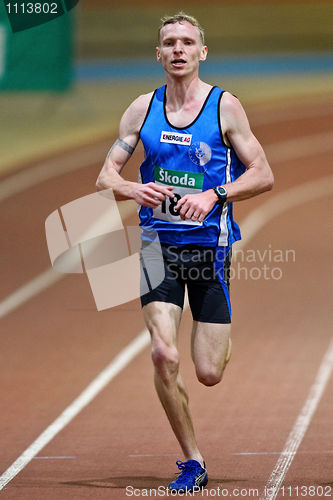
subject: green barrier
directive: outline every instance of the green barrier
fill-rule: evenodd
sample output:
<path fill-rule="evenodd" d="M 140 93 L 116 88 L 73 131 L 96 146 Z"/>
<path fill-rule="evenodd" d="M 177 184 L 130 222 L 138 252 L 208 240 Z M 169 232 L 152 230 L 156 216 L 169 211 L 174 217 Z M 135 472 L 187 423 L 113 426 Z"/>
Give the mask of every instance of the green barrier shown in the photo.
<path fill-rule="evenodd" d="M 12 19 L 10 24 L 5 5 L 1 1 L 0 8 L 0 90 L 13 91 L 31 90 L 50 91 L 64 91 L 71 87 L 72 79 L 72 61 L 73 57 L 72 50 L 73 41 L 72 40 L 73 16 L 72 12 L 65 13 L 42 24 L 24 27 L 19 27 L 20 31 L 11 31 L 19 26 L 17 19 L 14 25 Z"/>

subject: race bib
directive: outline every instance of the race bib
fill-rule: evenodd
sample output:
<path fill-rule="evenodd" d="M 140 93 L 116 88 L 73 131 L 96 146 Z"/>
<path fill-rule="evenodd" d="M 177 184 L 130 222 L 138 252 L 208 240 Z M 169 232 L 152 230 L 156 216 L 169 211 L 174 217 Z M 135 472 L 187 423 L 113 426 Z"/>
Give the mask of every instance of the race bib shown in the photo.
<path fill-rule="evenodd" d="M 204 173 L 199 173 L 189 172 L 165 169 L 156 165 L 154 168 L 154 176 L 156 184 L 166 186 L 174 186 L 173 190 L 174 198 L 167 197 L 165 201 L 155 209 L 153 211 L 154 218 L 174 223 L 200 226 L 203 223 L 190 220 L 182 220 L 175 208 L 180 199 L 187 194 L 197 194 L 202 192 Z"/>

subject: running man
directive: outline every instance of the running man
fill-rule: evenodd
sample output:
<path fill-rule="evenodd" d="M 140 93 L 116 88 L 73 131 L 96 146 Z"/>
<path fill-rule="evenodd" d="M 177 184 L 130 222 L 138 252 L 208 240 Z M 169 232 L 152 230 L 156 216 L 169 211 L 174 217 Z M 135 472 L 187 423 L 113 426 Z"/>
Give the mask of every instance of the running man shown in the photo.
<path fill-rule="evenodd" d="M 240 231 L 232 216 L 232 202 L 247 199 L 273 188 L 273 175 L 261 146 L 251 131 L 246 115 L 238 99 L 228 92 L 204 82 L 199 77 L 199 65 L 207 56 L 203 30 L 196 19 L 182 12 L 162 20 L 156 54 L 165 71 L 166 84 L 154 92 L 138 97 L 125 112 L 120 122 L 119 137 L 110 150 L 97 181 L 97 190 L 112 188 L 116 196 L 135 200 L 140 206 L 140 226 L 157 230 L 161 245 L 165 268 L 165 280 L 157 287 L 141 297 L 144 318 L 151 337 L 155 388 L 186 460 L 176 462 L 181 474 L 168 486 L 174 490 L 189 492 L 207 484 L 208 476 L 204 459 L 197 445 L 188 404 L 188 394 L 179 371 L 179 355 L 177 347 L 177 335 L 184 302 L 184 293 L 186 284 L 193 321 L 191 352 L 198 380 L 206 386 L 212 386 L 220 382 L 231 353 L 231 320 L 228 275 L 232 244 L 240 238 Z M 144 145 L 145 159 L 141 166 L 138 183 L 126 181 L 120 174 L 140 139 Z"/>

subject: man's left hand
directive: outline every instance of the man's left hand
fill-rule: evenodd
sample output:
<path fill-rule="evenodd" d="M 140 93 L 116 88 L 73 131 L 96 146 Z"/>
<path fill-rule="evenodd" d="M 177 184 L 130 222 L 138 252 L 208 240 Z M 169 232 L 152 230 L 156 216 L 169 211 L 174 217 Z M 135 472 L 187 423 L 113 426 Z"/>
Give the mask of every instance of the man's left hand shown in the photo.
<path fill-rule="evenodd" d="M 218 198 L 213 189 L 208 189 L 208 190 L 198 194 L 190 194 L 186 195 L 179 200 L 175 208 L 177 210 L 179 210 L 179 214 L 182 220 L 191 220 L 195 222 L 202 222 L 208 213 L 212 210 L 216 203 Z"/>

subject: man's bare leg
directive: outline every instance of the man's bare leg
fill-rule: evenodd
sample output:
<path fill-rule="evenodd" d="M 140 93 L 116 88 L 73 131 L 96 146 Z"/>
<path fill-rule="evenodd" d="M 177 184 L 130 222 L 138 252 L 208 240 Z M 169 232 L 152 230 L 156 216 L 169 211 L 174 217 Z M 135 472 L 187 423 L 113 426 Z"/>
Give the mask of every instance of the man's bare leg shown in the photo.
<path fill-rule="evenodd" d="M 231 324 L 222 324 L 198 322 L 193 321 L 193 326 L 191 344 L 191 352 L 196 371 L 197 377 L 200 382 L 207 386 L 212 386 L 220 382 L 225 368 L 231 356 Z"/>
<path fill-rule="evenodd" d="M 203 465 L 203 459 L 198 448 L 196 441 L 188 403 L 188 396 L 187 391 L 179 372 L 179 356 L 177 346 L 177 334 L 182 312 L 181 308 L 173 304 L 161 302 L 152 302 L 143 307 L 144 318 L 148 329 L 150 331 L 152 343 L 152 357 L 155 369 L 154 381 L 157 392 L 175 435 L 183 451 L 186 460 L 195 459 Z"/>

